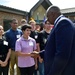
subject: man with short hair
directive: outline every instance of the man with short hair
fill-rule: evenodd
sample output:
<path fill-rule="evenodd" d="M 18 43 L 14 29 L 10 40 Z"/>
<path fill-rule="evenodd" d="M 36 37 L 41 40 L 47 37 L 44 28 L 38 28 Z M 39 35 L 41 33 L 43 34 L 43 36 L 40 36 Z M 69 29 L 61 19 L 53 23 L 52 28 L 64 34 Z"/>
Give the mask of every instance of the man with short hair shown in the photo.
<path fill-rule="evenodd" d="M 11 26 L 11 28 L 10 29 L 6 31 L 5 35 L 7 39 L 11 49 L 10 63 L 10 75 L 14 75 L 14 66 L 16 63 L 17 70 L 17 74 L 15 75 L 19 75 L 20 74 L 18 69 L 17 62 L 17 57 L 15 51 L 15 44 L 17 39 L 20 38 L 21 34 L 22 36 L 22 31 L 19 29 L 17 29 L 18 24 L 18 20 L 16 19 L 12 19 L 10 24 Z"/>
<path fill-rule="evenodd" d="M 51 6 L 47 9 L 47 13 L 46 11 L 48 20 L 51 24 L 54 24 L 54 27 L 50 34 L 49 39 L 48 37 L 47 43 L 45 49 L 45 53 L 44 55 L 45 59 L 44 57 L 45 63 L 45 75 L 75 75 L 75 29 L 72 21 L 61 14 L 61 12 L 59 8 L 60 7 L 55 6 Z"/>
<path fill-rule="evenodd" d="M 55 6 L 51 5 L 53 6 L 51 6 L 48 8 L 46 14 L 47 12 L 47 17 L 49 22 L 54 25 L 54 27 L 51 32 L 48 39 L 46 44 L 45 51 L 39 53 L 42 55 L 42 53 L 44 53 L 44 57 L 45 71 L 45 75 L 75 75 L 75 28 L 73 22 L 69 19 L 62 15 L 60 10 L 59 7 Z M 35 52 L 37 55 L 38 53 L 37 51 L 37 53 Z"/>
<path fill-rule="evenodd" d="M 24 25 L 23 25 L 21 29 L 23 34 L 16 42 L 15 48 L 16 52 L 16 53 L 18 56 L 18 66 L 20 70 L 21 75 L 33 75 L 35 68 L 35 59 L 31 57 L 34 56 L 30 53 L 36 50 L 36 43 L 35 39 L 34 39 L 30 37 L 31 30 L 31 26 L 27 24 L 26 24 Z"/>

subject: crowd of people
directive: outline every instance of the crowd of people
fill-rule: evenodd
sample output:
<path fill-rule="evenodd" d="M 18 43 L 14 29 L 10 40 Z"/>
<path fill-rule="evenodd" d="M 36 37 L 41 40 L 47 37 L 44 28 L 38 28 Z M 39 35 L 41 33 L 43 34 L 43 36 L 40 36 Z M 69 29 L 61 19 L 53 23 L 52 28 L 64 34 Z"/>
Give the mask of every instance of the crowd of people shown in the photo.
<path fill-rule="evenodd" d="M 0 75 L 8 75 L 8 72 L 10 75 L 14 75 L 14 67 L 16 64 L 16 75 L 38 75 L 38 73 L 39 71 L 39 75 L 75 75 L 75 41 L 75 28 L 73 22 L 69 19 L 67 18 L 63 15 L 62 14 L 59 8 L 60 7 L 54 6 L 53 5 L 49 7 L 46 12 L 47 18 L 43 24 L 36 24 L 35 20 L 31 20 L 27 23 L 28 22 L 24 19 L 21 20 L 21 24 L 22 25 L 18 26 L 18 20 L 14 18 L 15 19 L 12 19 L 10 23 L 11 27 L 10 29 L 5 32 L 4 33 L 3 27 L 4 26 L 0 25 Z"/>
<path fill-rule="evenodd" d="M 9 29 L 5 32 L 4 33 L 3 27 L 4 26 L 0 25 L 0 49 L 1 47 L 0 51 L 1 49 L 0 54 L 0 75 L 8 75 L 8 71 L 10 75 L 14 75 L 15 70 L 14 67 L 16 64 L 16 75 L 34 75 L 32 74 L 36 75 L 38 74 L 37 72 L 39 71 L 39 75 L 44 75 L 44 61 L 40 56 L 37 58 L 33 58 L 33 54 L 31 53 L 34 51 L 38 51 L 38 52 L 44 49 L 44 46 L 51 30 L 52 28 L 49 22 L 46 20 L 44 24 L 43 23 L 39 24 L 36 23 L 34 19 L 33 21 L 33 19 L 29 21 L 29 23 L 27 23 L 27 21 L 24 19 L 21 20 L 21 24 L 22 25 L 18 26 L 18 20 L 14 18 L 15 19 L 12 19 L 10 23 L 11 27 L 10 29 Z"/>

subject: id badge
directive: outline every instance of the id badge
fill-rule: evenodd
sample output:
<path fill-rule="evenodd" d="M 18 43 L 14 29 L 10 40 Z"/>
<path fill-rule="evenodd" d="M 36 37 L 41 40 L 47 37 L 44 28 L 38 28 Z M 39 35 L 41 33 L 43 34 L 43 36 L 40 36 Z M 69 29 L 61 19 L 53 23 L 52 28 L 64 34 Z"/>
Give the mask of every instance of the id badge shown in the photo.
<path fill-rule="evenodd" d="M 37 37 L 39 36 L 35 35 L 35 39 L 39 38 Z"/>
<path fill-rule="evenodd" d="M 33 42 L 29 42 L 29 46 L 33 46 Z"/>
<path fill-rule="evenodd" d="M 16 35 L 17 38 L 20 38 L 20 35 Z"/>
<path fill-rule="evenodd" d="M 44 39 L 44 43 L 48 42 L 47 41 L 47 39 Z"/>
<path fill-rule="evenodd" d="M 7 46 L 8 46 L 8 42 L 7 41 L 3 41 L 3 44 Z"/>

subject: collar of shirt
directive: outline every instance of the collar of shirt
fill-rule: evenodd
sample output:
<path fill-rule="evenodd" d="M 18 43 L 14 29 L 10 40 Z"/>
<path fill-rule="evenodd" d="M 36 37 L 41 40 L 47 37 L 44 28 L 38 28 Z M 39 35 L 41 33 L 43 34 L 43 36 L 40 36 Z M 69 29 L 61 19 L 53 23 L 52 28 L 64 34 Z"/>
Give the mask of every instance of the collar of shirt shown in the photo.
<path fill-rule="evenodd" d="M 18 31 L 16 30 L 18 29 L 14 30 L 11 28 L 10 30 L 14 32 Z"/>
<path fill-rule="evenodd" d="M 55 26 L 56 24 L 61 17 L 63 17 L 63 15 L 61 15 L 57 18 L 56 19 L 54 23 Z"/>
<path fill-rule="evenodd" d="M 23 37 L 23 34 L 21 38 L 24 42 L 24 39 L 25 41 L 29 41 L 31 38 L 29 35 L 28 39 L 26 39 Z"/>

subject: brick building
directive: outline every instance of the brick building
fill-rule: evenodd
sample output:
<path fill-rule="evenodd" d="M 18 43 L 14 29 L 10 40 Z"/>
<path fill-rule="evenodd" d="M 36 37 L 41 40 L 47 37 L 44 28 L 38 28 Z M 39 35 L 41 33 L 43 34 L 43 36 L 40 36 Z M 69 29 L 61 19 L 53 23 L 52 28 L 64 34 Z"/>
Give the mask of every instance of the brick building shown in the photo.
<path fill-rule="evenodd" d="M 16 18 L 19 22 L 18 25 L 20 25 L 20 23 L 21 19 L 26 18 L 27 14 L 27 12 L 20 10 L 8 7 L 1 5 L 0 6 L 0 25 L 3 25 L 4 27 L 4 29 L 5 31 L 9 29 L 10 27 L 10 21 L 12 18 Z"/>

